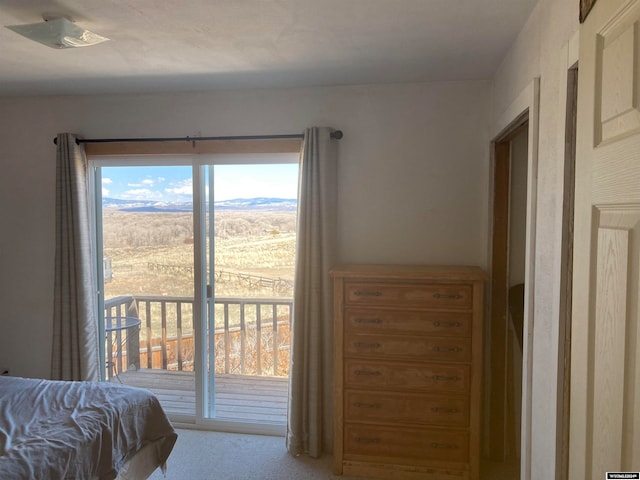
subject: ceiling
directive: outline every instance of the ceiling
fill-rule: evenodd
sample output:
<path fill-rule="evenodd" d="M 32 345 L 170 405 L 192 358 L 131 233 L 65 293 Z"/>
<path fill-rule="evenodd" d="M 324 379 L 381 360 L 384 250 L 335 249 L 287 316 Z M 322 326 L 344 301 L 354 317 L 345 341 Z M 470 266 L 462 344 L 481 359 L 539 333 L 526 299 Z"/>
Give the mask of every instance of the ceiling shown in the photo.
<path fill-rule="evenodd" d="M 0 22 L 3 26 L 39 22 L 44 17 L 68 16 L 83 27 L 112 39 L 99 45 L 74 49 L 55 50 L 29 40 L 6 28 L 0 28 L 0 95 L 85 94 L 186 91 L 237 88 L 285 87 L 485 79 L 490 78 L 527 18 L 537 0 L 0 0 Z"/>

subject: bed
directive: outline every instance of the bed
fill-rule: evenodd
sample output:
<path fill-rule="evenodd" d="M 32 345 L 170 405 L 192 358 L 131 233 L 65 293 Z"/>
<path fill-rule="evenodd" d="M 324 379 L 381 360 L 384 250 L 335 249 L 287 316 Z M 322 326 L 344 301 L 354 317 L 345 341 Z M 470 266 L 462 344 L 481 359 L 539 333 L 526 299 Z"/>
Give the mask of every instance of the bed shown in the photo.
<path fill-rule="evenodd" d="M 155 396 L 149 391 L 124 385 L 101 382 L 65 382 L 0 376 L 0 479 L 79 479 L 122 480 L 146 478 L 158 467 L 165 469 L 166 461 L 178 437 Z"/>

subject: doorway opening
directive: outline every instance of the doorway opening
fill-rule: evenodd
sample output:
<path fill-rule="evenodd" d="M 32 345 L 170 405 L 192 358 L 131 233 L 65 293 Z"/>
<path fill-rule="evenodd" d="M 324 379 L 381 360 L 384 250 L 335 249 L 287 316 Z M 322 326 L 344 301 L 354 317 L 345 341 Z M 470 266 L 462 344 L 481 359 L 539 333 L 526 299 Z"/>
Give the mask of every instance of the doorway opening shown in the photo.
<path fill-rule="evenodd" d="M 529 143 L 529 117 L 527 112 L 517 119 L 494 143 L 493 216 L 491 283 L 490 345 L 489 424 L 489 456 L 492 461 L 501 463 L 518 478 L 521 454 L 522 416 L 523 355 L 525 350 L 524 326 L 525 312 L 525 290 L 527 286 L 528 224 L 528 207 L 530 200 L 529 184 L 530 180 Z"/>

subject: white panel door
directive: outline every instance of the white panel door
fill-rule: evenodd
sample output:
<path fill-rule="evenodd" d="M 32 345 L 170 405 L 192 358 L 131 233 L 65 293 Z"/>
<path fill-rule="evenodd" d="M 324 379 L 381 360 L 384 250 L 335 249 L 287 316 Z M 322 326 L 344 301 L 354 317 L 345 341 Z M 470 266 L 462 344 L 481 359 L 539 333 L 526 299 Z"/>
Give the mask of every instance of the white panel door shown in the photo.
<path fill-rule="evenodd" d="M 573 296 L 569 477 L 573 480 L 606 479 L 605 472 L 640 471 L 640 359 L 638 353 L 639 318 L 640 222 L 640 0 L 599 0 L 580 30 L 580 72 L 578 96 L 578 127 L 576 161 L 575 241 Z"/>

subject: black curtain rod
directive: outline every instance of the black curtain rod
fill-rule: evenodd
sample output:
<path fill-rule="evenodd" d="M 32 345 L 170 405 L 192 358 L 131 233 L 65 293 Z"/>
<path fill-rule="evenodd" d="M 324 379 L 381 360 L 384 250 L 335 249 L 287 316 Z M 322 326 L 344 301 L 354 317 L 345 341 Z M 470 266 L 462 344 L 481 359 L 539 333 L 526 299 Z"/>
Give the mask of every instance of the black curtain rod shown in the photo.
<path fill-rule="evenodd" d="M 243 136 L 198 137 L 189 137 L 143 138 L 98 139 L 76 139 L 76 144 L 91 143 L 109 143 L 132 142 L 157 142 L 180 141 L 190 142 L 194 143 L 198 141 L 231 140 L 256 140 L 279 139 L 304 139 L 304 134 L 287 134 L 283 135 L 265 135 Z M 343 133 L 340 129 L 330 133 L 330 137 L 334 139 L 342 139 Z M 57 137 L 52 140 L 57 146 Z"/>

